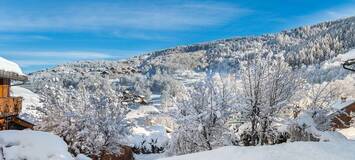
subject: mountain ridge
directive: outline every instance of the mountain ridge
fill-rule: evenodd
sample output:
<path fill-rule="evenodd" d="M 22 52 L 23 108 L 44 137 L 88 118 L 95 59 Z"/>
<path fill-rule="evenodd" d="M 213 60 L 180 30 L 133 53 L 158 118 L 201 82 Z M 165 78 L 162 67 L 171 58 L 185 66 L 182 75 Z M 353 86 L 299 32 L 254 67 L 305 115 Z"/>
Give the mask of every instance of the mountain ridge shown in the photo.
<path fill-rule="evenodd" d="M 213 41 L 181 46 L 160 50 L 139 55 L 123 60 L 78 61 L 59 65 L 55 67 L 42 71 L 35 72 L 30 74 L 31 76 L 46 72 L 60 72 L 61 68 L 65 67 L 80 68 L 84 67 L 86 71 L 111 72 L 110 70 L 116 70 L 117 73 L 129 73 L 123 70 L 134 70 L 140 73 L 151 75 L 162 71 L 168 73 L 178 69 L 199 71 L 214 70 L 219 71 L 223 69 L 227 72 L 235 71 L 238 66 L 239 61 L 251 56 L 256 53 L 266 54 L 270 53 L 275 54 L 283 54 L 287 62 L 292 66 L 313 65 L 335 57 L 348 51 L 355 48 L 355 16 L 347 18 L 325 22 L 314 25 L 310 25 L 282 31 L 277 33 L 269 34 L 265 34 L 260 36 L 242 37 L 223 39 Z"/>

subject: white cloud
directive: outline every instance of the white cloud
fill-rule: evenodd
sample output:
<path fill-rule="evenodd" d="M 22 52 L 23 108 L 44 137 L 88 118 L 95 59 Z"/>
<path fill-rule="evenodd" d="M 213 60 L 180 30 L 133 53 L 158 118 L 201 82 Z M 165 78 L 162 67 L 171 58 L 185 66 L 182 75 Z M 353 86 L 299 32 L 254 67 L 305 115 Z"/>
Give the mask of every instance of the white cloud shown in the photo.
<path fill-rule="evenodd" d="M 114 31 L 111 35 L 111 36 L 121 38 L 137 39 L 142 40 L 157 40 L 161 41 L 170 40 L 174 39 L 174 37 L 171 37 L 155 33 L 150 33 L 134 31 L 135 32 L 125 31 Z"/>
<path fill-rule="evenodd" d="M 42 40 L 49 40 L 52 38 L 46 37 L 48 36 L 36 35 L 28 35 L 12 34 L 0 34 L 0 41 L 25 41 Z"/>
<path fill-rule="evenodd" d="M 250 10 L 241 8 L 235 5 L 217 2 L 202 2 L 196 3 L 189 1 L 181 1 L 173 3 L 151 3 L 146 1 L 142 3 L 123 4 L 119 2 L 115 3 L 93 3 L 87 2 L 74 5 L 65 4 L 50 8 L 44 7 L 22 7 L 21 9 L 11 6 L 0 7 L 0 30 L 6 31 L 13 30 L 17 31 L 48 30 L 54 30 L 58 29 L 65 30 L 99 30 L 105 28 L 117 29 L 122 28 L 131 28 L 151 30 L 175 30 L 188 29 L 196 27 L 200 27 L 220 25 L 226 23 L 230 20 L 244 15 L 250 12 Z"/>
<path fill-rule="evenodd" d="M 19 57 L 23 57 L 23 56 L 27 57 L 40 58 L 45 58 L 49 59 L 54 58 L 75 59 L 107 59 L 114 58 L 114 56 L 110 55 L 110 54 L 98 52 L 82 51 L 8 51 L 10 52 L 1 53 L 4 55 L 9 55 Z"/>

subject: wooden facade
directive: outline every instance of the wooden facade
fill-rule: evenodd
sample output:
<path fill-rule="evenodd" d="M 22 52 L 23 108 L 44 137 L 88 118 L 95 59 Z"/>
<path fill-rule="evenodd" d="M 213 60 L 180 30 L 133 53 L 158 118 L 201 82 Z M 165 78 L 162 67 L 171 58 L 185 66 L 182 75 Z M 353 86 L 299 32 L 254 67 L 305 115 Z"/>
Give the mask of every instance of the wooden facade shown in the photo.
<path fill-rule="evenodd" d="M 21 111 L 22 107 L 22 97 L 11 97 L 10 93 L 11 85 L 11 80 L 23 81 L 27 80 L 27 77 L 10 72 L 0 71 L 0 130 L 14 129 L 18 129 L 33 128 L 33 124 L 21 119 L 18 117 Z"/>
<path fill-rule="evenodd" d="M 20 112 L 22 108 L 22 98 L 20 97 L 0 97 L 0 117 L 4 117 L 18 115 Z"/>
<path fill-rule="evenodd" d="M 99 155 L 95 155 L 89 156 L 93 160 L 132 160 L 136 159 L 134 157 L 132 148 L 128 146 L 121 146 L 123 147 L 116 152 L 118 153 L 109 153 L 103 150 Z"/>
<path fill-rule="evenodd" d="M 343 108 L 339 111 L 335 113 L 332 114 L 331 125 L 333 130 L 336 129 L 340 129 L 349 128 L 351 122 L 353 117 L 352 116 L 355 112 L 355 102 L 353 102 Z"/>
<path fill-rule="evenodd" d="M 10 95 L 10 79 L 6 78 L 0 78 L 0 97 L 9 97 Z"/>

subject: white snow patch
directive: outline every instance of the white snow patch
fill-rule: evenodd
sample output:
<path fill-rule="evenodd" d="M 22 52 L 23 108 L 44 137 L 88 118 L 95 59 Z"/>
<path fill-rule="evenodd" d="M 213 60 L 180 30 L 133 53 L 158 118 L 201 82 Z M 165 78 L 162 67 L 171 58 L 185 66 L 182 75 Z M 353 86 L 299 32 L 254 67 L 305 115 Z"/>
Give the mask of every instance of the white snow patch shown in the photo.
<path fill-rule="evenodd" d="M 351 140 L 355 140 L 355 127 L 350 127 L 350 128 L 338 130 L 338 132 L 342 134 L 346 137 Z"/>
<path fill-rule="evenodd" d="M 144 147 L 148 149 L 151 148 L 150 142 L 151 143 L 152 142 L 158 147 L 165 147 L 168 143 L 170 138 L 168 134 L 167 135 L 166 130 L 164 126 L 156 125 L 154 126 L 145 126 L 144 128 L 142 127 L 135 127 L 131 130 L 133 130 L 133 134 L 129 138 L 132 145 L 140 148 Z"/>
<path fill-rule="evenodd" d="M 35 131 L 30 130 L 18 131 L 14 131 L 8 130 L 10 131 L 0 131 L 0 146 L 2 149 L 3 153 L 0 155 L 4 155 L 3 159 L 12 160 L 18 160 L 22 159 L 33 160 L 73 160 L 73 158 L 69 152 L 68 153 L 68 148 L 66 143 L 59 137 L 53 134 L 45 132 Z"/>
<path fill-rule="evenodd" d="M 20 117 L 23 118 L 28 121 L 33 122 L 31 123 L 36 122 L 36 121 L 38 117 L 38 113 L 36 112 L 34 107 L 42 107 L 42 105 L 40 102 L 40 100 L 39 95 L 38 95 L 27 89 L 22 87 L 17 86 L 13 86 L 12 88 L 11 86 L 11 95 L 17 97 L 22 97 L 23 99 L 22 105 L 23 105 Z"/>
<path fill-rule="evenodd" d="M 351 59 L 355 59 L 355 49 L 353 49 L 344 54 L 339 55 L 339 56 L 341 59 L 341 60 L 345 61 Z"/>
<path fill-rule="evenodd" d="M 78 160 L 90 160 L 92 159 L 82 154 L 78 154 L 75 159 Z"/>
<path fill-rule="evenodd" d="M 24 75 L 21 69 L 18 64 L 17 64 L 2 57 L 0 57 L 0 70 L 3 70 L 8 72 L 12 72 L 16 73 L 20 75 Z"/>
<path fill-rule="evenodd" d="M 328 69 L 336 68 L 337 67 L 341 67 L 344 62 L 351 59 L 355 59 L 355 49 L 353 49 L 343 54 L 340 54 L 335 57 L 332 59 L 326 61 L 322 64 L 321 68 L 325 70 Z"/>
<path fill-rule="evenodd" d="M 146 116 L 150 114 L 157 114 L 161 112 L 154 106 L 152 105 L 142 105 L 137 109 L 133 110 L 128 113 L 126 117 L 129 119 L 137 118 Z"/>
<path fill-rule="evenodd" d="M 352 104 L 353 103 L 355 103 L 355 100 L 351 99 L 347 99 L 349 100 L 341 101 L 343 100 L 338 100 L 334 102 L 331 106 L 331 107 L 335 109 L 340 110 Z"/>
<path fill-rule="evenodd" d="M 344 141 L 335 143 L 327 142 L 301 142 L 287 143 L 276 145 L 263 146 L 249 147 L 239 147 L 235 146 L 223 147 L 215 150 L 203 152 L 180 156 L 172 157 L 160 160 L 232 160 L 236 159 L 245 160 L 326 160 L 346 160 L 355 159 L 355 152 L 354 154 L 355 142 L 353 141 Z"/>
<path fill-rule="evenodd" d="M 135 154 L 134 157 L 136 160 L 156 160 L 160 158 L 166 157 L 165 154 L 161 153 L 163 154 Z"/>

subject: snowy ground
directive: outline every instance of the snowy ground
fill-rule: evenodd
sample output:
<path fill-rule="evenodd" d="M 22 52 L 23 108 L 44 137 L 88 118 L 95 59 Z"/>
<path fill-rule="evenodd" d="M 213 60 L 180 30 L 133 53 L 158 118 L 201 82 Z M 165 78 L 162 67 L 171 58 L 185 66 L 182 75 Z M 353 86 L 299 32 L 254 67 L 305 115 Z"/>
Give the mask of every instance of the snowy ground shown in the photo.
<path fill-rule="evenodd" d="M 137 160 L 206 160 L 232 160 L 236 159 L 245 160 L 351 160 L 355 159 L 355 141 L 349 140 L 342 135 L 336 132 L 324 132 L 323 135 L 324 137 L 322 142 L 301 142 L 285 143 L 276 145 L 272 145 L 251 147 L 247 147 L 231 146 L 223 147 L 210 151 L 202 152 L 191 154 L 179 156 L 171 157 L 164 157 L 164 154 L 140 155 L 135 155 Z M 355 129 L 350 129 L 346 130 L 342 130 L 343 135 L 345 133 L 355 135 Z"/>
<path fill-rule="evenodd" d="M 166 146 L 170 138 L 164 126 L 158 123 L 155 123 L 153 119 L 161 116 L 161 112 L 159 111 L 160 107 L 160 95 L 153 95 L 152 97 L 151 104 L 147 105 L 141 105 L 127 114 L 127 118 L 136 125 L 132 128 L 132 135 L 129 136 L 129 140 L 132 146 L 149 148 L 151 148 L 151 142 L 154 141 L 154 144 L 160 147 Z M 142 155 L 139 157 L 144 157 L 147 155 Z M 137 158 L 138 160 L 141 158 Z"/>
<path fill-rule="evenodd" d="M 236 159 L 245 160 L 355 160 L 355 141 L 343 141 L 341 142 L 302 142 L 288 143 L 276 145 L 267 146 L 247 147 L 234 147 L 236 146 L 223 147 L 215 150 L 209 151 L 186 155 L 160 159 L 163 160 L 238 160 Z"/>
<path fill-rule="evenodd" d="M 71 160 L 75 159 L 69 154 L 67 144 L 59 137 L 50 133 L 35 131 L 27 130 L 22 131 L 0 131 L 0 159 L 13 160 L 23 160 L 27 159 L 28 160 Z"/>
<path fill-rule="evenodd" d="M 138 154 L 134 155 L 135 159 L 138 160 L 157 160 L 161 158 L 165 157 L 164 154 Z"/>

